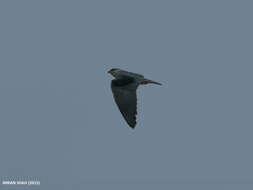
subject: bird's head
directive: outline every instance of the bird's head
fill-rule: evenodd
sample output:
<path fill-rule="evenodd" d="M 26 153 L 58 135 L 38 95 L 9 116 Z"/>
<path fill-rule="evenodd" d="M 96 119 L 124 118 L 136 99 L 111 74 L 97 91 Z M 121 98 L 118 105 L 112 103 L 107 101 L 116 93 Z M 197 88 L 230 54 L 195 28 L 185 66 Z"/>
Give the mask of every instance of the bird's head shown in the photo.
<path fill-rule="evenodd" d="M 111 69 L 107 72 L 113 76 L 113 77 L 118 78 L 119 78 L 120 74 L 120 72 L 121 70 L 117 68 L 113 68 Z"/>

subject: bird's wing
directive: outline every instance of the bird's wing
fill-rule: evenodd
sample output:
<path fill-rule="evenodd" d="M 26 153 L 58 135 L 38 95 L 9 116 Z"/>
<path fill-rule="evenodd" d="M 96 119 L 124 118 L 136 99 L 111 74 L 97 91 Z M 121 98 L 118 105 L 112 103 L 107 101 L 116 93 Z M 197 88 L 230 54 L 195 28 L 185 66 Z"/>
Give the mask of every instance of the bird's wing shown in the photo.
<path fill-rule="evenodd" d="M 138 86 L 134 81 L 133 83 L 133 79 L 119 79 L 115 80 L 112 80 L 111 84 L 111 88 L 113 93 L 114 99 L 121 113 L 128 124 L 131 128 L 135 128 L 136 123 L 137 107 L 137 101 L 136 90 Z"/>

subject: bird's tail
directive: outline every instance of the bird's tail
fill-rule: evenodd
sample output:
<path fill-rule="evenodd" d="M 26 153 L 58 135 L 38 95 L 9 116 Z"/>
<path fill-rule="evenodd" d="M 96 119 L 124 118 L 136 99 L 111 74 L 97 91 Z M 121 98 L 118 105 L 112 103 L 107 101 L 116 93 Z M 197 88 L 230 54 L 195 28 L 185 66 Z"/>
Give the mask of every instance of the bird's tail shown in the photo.
<path fill-rule="evenodd" d="M 161 83 L 157 82 L 147 79 L 143 79 L 143 81 L 141 81 L 141 84 L 152 84 L 163 85 Z"/>

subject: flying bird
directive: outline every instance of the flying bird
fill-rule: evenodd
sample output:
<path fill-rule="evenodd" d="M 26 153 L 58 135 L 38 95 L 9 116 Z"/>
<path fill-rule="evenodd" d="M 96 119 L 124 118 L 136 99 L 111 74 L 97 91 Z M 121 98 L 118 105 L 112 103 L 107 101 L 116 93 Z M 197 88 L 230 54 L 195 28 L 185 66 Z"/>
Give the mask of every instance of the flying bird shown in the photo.
<path fill-rule="evenodd" d="M 119 109 L 125 120 L 128 124 L 130 127 L 134 129 L 136 125 L 137 105 L 137 98 L 136 91 L 139 85 L 152 84 L 162 85 L 160 83 L 144 78 L 144 76 L 139 74 L 122 70 L 117 68 L 112 69 L 107 72 L 112 75 L 115 79 L 114 78 L 111 82 L 111 88 L 113 95 L 115 101 Z"/>

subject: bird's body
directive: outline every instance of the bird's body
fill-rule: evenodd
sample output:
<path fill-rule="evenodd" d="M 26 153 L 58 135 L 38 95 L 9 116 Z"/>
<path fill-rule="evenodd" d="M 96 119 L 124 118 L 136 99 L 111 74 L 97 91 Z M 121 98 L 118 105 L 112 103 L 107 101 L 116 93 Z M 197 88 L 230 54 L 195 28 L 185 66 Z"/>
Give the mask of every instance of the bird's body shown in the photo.
<path fill-rule="evenodd" d="M 111 70 L 107 72 L 109 73 L 116 78 L 115 79 L 111 81 L 111 88 L 113 93 L 114 99 L 121 113 L 128 124 L 131 128 L 135 128 L 136 123 L 137 107 L 137 98 L 136 91 L 139 85 L 152 83 L 155 84 L 161 85 L 160 83 L 144 78 L 144 76 L 139 74 L 122 70 L 118 69 L 111 69 Z"/>

